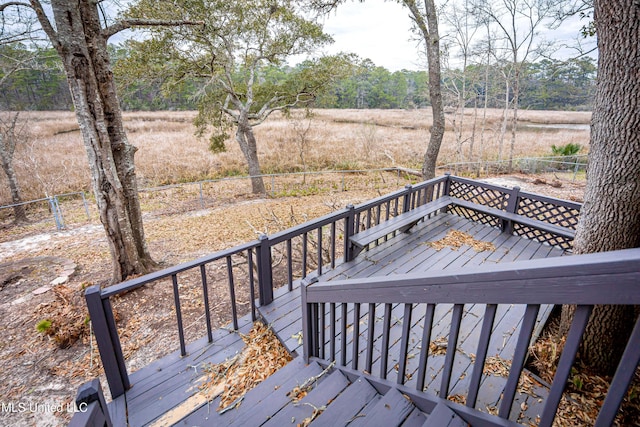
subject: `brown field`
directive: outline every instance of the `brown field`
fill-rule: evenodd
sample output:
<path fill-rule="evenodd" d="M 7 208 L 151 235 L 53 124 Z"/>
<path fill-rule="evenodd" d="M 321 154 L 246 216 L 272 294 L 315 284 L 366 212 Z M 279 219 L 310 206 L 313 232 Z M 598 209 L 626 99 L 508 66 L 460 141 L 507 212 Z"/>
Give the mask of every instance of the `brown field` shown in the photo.
<path fill-rule="evenodd" d="M 306 145 L 301 149 L 301 136 L 295 130 L 294 121 L 307 125 L 303 119 L 288 119 L 277 113 L 255 130 L 264 174 L 316 170 L 376 168 L 398 166 L 419 169 L 429 136 L 428 129 L 431 122 L 429 110 L 317 110 L 310 123 Z M 246 174 L 244 159 L 233 138 L 228 141 L 226 153 L 214 154 L 209 151 L 207 139 L 195 137 L 192 121 L 196 112 L 125 112 L 125 125 L 131 143 L 139 148 L 136 158 L 137 173 L 143 187 Z M 15 166 L 25 201 L 50 195 L 78 191 L 90 191 L 90 181 L 85 153 L 74 114 L 70 112 L 24 112 L 21 116 L 28 121 L 29 138 L 16 150 Z M 590 124 L 590 112 L 521 111 L 514 157 L 548 155 L 552 144 L 578 143 L 587 149 L 589 139 L 588 130 L 531 127 L 530 124 Z M 473 126 L 473 109 L 466 109 L 460 138 L 454 131 L 454 114 L 447 115 L 447 128 L 439 159 L 441 165 L 460 161 L 497 160 L 499 156 L 499 139 L 502 110 L 489 110 L 482 139 L 482 110 L 478 111 L 473 154 L 468 155 Z M 0 177 L 0 205 L 10 204 L 5 175 Z M 510 135 L 509 130 L 505 138 L 502 158 L 507 158 Z M 457 139 L 463 141 L 461 158 L 458 152 Z"/>

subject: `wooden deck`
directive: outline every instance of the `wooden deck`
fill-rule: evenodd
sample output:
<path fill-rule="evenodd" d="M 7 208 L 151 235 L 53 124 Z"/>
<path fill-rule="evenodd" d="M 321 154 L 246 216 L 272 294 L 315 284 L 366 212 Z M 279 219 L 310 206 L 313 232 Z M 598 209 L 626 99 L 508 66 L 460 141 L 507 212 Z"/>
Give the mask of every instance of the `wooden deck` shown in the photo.
<path fill-rule="evenodd" d="M 498 230 L 451 214 L 439 214 L 415 226 L 411 231 L 392 238 L 369 251 L 363 252 L 352 261 L 340 264 L 322 274 L 322 280 L 353 278 L 423 272 L 429 270 L 452 270 L 487 264 L 560 256 L 564 254 L 563 250 L 533 241 L 502 233 Z M 214 342 L 210 344 L 204 340 L 188 345 L 188 355 L 181 358 L 178 352 L 159 360 L 130 375 L 133 387 L 125 393 L 129 426 L 168 425 L 181 420 L 180 425 L 193 425 L 198 420 L 204 422 L 217 406 L 217 400 L 209 403 L 193 398 L 198 392 L 198 385 L 204 380 L 203 365 L 223 361 L 242 349 L 243 343 L 238 334 L 220 330 L 215 333 Z M 302 331 L 299 282 L 291 293 L 284 287 L 276 289 L 273 304 L 259 308 L 260 314 L 272 327 L 290 351 L 296 355 L 302 355 L 301 342 L 298 334 Z M 464 395 L 485 306 L 480 304 L 465 306 L 454 368 L 449 396 Z M 517 336 L 524 312 L 524 306 L 499 306 L 494 325 L 494 339 L 490 342 L 489 355 L 508 361 L 512 358 Z M 491 242 L 495 247 L 494 251 L 477 252 L 471 247 L 463 246 L 457 250 L 446 247 L 438 251 L 427 243 L 441 239 L 452 229 L 463 231 L 482 241 Z M 477 407 L 485 412 L 496 405 L 506 379 L 488 374 L 483 380 L 488 386 L 479 397 Z M 547 393 L 545 388 L 538 388 L 529 393 L 518 395 L 513 407 L 519 407 L 524 402 L 528 409 L 519 422 L 531 421 L 536 415 L 537 404 L 536 393 L 542 396 Z M 439 341 L 451 322 L 451 307 L 439 306 L 434 317 L 431 341 Z M 445 356 L 431 355 L 428 362 L 428 372 L 425 390 L 436 393 Z M 422 319 L 425 309 L 416 306 L 412 320 L 412 336 L 410 354 L 419 354 Z M 399 345 L 401 321 L 392 322 L 390 355 L 399 353 L 393 348 Z M 409 358 L 406 385 L 415 388 L 414 375 L 417 369 L 418 357 Z M 542 306 L 537 320 L 540 330 L 551 311 L 552 306 Z M 251 325 L 250 316 L 239 319 L 240 332 L 247 333 Z M 390 358 L 387 373 L 390 380 L 395 380 L 395 366 L 398 361 Z M 380 368 L 379 354 L 374 356 L 373 373 L 378 375 Z M 352 363 L 351 345 L 347 345 L 345 359 L 348 365 Z M 375 313 L 377 319 L 381 319 L 383 307 L 378 306 Z M 393 319 L 400 319 L 402 307 L 396 305 L 397 315 Z M 351 324 L 346 339 L 351 342 L 353 337 Z M 112 414 L 123 411 L 110 404 Z M 154 424 L 164 415 L 166 423 Z M 358 360 L 365 358 L 362 347 Z M 368 316 L 367 310 L 360 313 L 361 318 Z M 337 348 L 336 359 L 343 357 Z M 360 336 L 365 335 L 367 331 L 360 328 Z M 337 322 L 341 315 L 338 309 Z"/>
<path fill-rule="evenodd" d="M 503 233 L 496 229 L 450 214 L 440 214 L 416 227 L 411 233 L 399 235 L 370 251 L 360 254 L 358 258 L 323 274 L 322 280 L 357 278 L 439 270 L 463 269 L 488 263 L 498 263 L 561 256 L 566 253 L 561 249 Z M 476 304 L 465 306 L 458 343 L 456 362 L 453 373 L 450 396 L 465 395 L 472 362 L 471 355 L 476 348 L 485 305 Z M 276 331 L 289 350 L 293 352 L 302 352 L 297 335 L 301 330 L 299 287 L 290 292 L 278 291 L 273 305 L 260 309 L 263 317 Z M 511 361 L 513 355 L 520 326 L 525 310 L 525 305 L 498 306 L 488 355 L 499 360 Z M 457 250 L 446 247 L 438 251 L 426 243 L 442 239 L 450 229 L 466 232 L 478 240 L 493 243 L 495 251 L 476 252 L 472 247 L 463 246 Z M 414 312 L 412 319 L 410 355 L 415 356 L 409 359 L 405 384 L 414 388 L 425 305 L 420 305 Z M 479 395 L 476 407 L 485 411 L 494 408 L 499 400 L 506 378 L 494 376 L 485 376 L 485 394 Z M 452 306 L 441 305 L 436 311 L 430 341 L 444 342 L 451 320 Z M 518 395 L 514 404 L 514 409 L 523 403 L 528 408 L 520 422 L 528 422 L 534 420 L 540 403 L 536 397 L 546 395 L 546 388 L 534 388 L 532 393 Z M 436 393 L 439 387 L 441 370 L 444 363 L 444 355 L 429 357 L 427 381 L 424 390 Z M 402 322 L 397 321 L 392 324 L 390 354 L 398 354 Z M 533 340 L 538 336 L 553 307 L 549 305 L 541 307 Z M 395 367 L 399 360 L 391 358 L 388 364 L 387 376 L 395 381 Z M 346 364 L 351 364 L 353 356 L 350 352 L 352 336 L 348 336 Z M 373 373 L 379 375 L 379 356 L 374 349 Z M 402 318 L 402 305 L 396 304 L 392 315 L 394 319 Z M 383 318 L 383 306 L 378 305 L 375 314 L 377 322 Z M 361 344 L 358 366 L 364 366 L 364 348 Z M 364 309 L 360 314 L 360 319 L 365 319 L 369 313 Z M 367 331 L 360 328 L 360 336 L 365 336 Z M 335 322 L 340 323 L 340 309 Z M 351 319 L 353 314 L 349 311 L 347 319 Z M 340 357 L 339 350 L 335 358 Z"/>

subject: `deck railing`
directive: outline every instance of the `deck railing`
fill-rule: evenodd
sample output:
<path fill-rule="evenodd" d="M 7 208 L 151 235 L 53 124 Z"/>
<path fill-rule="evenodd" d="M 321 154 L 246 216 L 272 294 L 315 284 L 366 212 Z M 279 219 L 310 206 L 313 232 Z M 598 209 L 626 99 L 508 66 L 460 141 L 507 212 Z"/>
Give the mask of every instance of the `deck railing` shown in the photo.
<path fill-rule="evenodd" d="M 233 328 L 238 330 L 238 317 L 242 314 L 235 297 L 239 291 L 248 297 L 253 321 L 257 318 L 256 295 L 261 307 L 272 302 L 274 288 L 285 286 L 291 291 L 296 280 L 302 279 L 313 273 L 318 276 L 327 268 L 331 268 L 344 259 L 350 259 L 350 249 L 348 238 L 358 230 L 365 230 L 401 213 L 405 212 L 442 195 L 450 178 L 445 176 L 414 185 L 409 185 L 400 190 L 354 207 L 350 206 L 272 235 L 263 235 L 257 240 L 203 257 L 196 260 L 158 271 L 102 289 L 98 286 L 88 287 L 85 295 L 92 324 L 112 398 L 122 395 L 130 386 L 125 360 L 112 306 L 112 298 L 145 286 L 166 286 L 172 288 L 180 353 L 187 355 L 187 342 L 181 304 L 181 289 L 183 280 L 200 287 L 204 309 L 204 324 L 208 341 L 212 341 L 212 323 L 210 301 L 213 284 L 223 285 L 228 289 L 226 294 Z"/>
<path fill-rule="evenodd" d="M 415 388 L 422 391 L 424 387 L 435 311 L 443 307 L 453 307 L 448 338 L 444 363 L 440 376 L 439 397 L 449 398 L 452 384 L 460 380 L 465 382 L 466 406 L 475 408 L 482 378 L 494 322 L 501 305 L 522 304 L 526 307 L 507 381 L 502 394 L 498 415 L 502 418 L 509 417 L 525 361 L 540 305 L 545 304 L 571 304 L 577 307 L 541 418 L 539 426 L 551 426 L 580 344 L 590 314 L 595 304 L 612 305 L 640 305 L 640 248 L 603 253 L 554 258 L 480 267 L 462 272 L 433 272 L 422 275 L 403 275 L 315 283 L 302 289 L 304 358 L 317 357 L 344 365 L 350 360 L 352 369 L 360 369 L 383 378 L 397 369 L 397 384 L 404 384 L 410 375 L 416 374 Z M 596 426 L 611 426 L 640 360 L 640 317 L 636 323 L 597 419 Z M 486 304 L 471 377 L 459 378 L 454 372 L 458 335 L 465 304 Z M 407 372 L 410 357 L 409 347 L 420 350 L 416 372 Z M 411 317 L 424 317 L 417 342 Z M 401 337 L 391 337 L 391 322 L 401 324 Z M 392 356 L 398 361 L 393 369 L 387 365 Z M 375 326 L 382 310 L 382 326 Z"/>
<path fill-rule="evenodd" d="M 349 237 L 441 197 L 452 195 L 460 199 L 510 212 L 518 212 L 548 223 L 574 228 L 580 205 L 530 194 L 484 183 L 447 175 L 413 185 L 356 206 L 351 206 L 269 236 L 263 235 L 257 240 L 102 289 L 97 286 L 88 288 L 85 294 L 94 332 L 112 397 L 120 397 L 130 386 L 127 370 L 112 305 L 112 298 L 145 286 L 162 286 L 172 290 L 179 347 L 182 356 L 187 354 L 187 341 L 181 304 L 181 289 L 184 282 L 200 288 L 204 310 L 203 335 L 205 326 L 207 338 L 211 343 L 213 325 L 210 306 L 211 292 L 216 291 L 216 298 L 227 300 L 233 329 L 238 329 L 238 316 L 250 311 L 253 320 L 257 319 L 256 296 L 261 307 L 272 303 L 275 288 L 286 286 L 291 292 L 295 282 L 313 273 L 317 277 L 340 262 L 353 259 L 354 254 Z M 510 222 L 500 218 L 500 213 L 487 214 L 456 207 L 453 212 L 491 224 L 504 226 Z M 559 236 L 530 228 L 514 228 L 515 232 L 552 243 Z M 250 308 L 239 308 L 238 293 L 249 300 Z M 224 297 L 220 296 L 221 288 L 227 288 Z"/>

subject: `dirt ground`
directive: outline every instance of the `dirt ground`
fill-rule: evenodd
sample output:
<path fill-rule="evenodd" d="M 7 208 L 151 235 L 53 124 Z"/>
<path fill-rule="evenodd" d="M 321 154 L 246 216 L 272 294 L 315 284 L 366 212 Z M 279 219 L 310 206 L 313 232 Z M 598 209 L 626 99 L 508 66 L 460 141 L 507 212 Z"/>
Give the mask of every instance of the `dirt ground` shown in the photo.
<path fill-rule="evenodd" d="M 21 233 L 15 228 L 0 238 L 0 317 L 2 321 L 0 347 L 0 404 L 0 425 L 37 426 L 56 426 L 65 424 L 71 415 L 66 405 L 72 401 L 80 384 L 102 374 L 99 356 L 92 337 L 82 294 L 86 286 L 96 284 L 107 287 L 111 271 L 108 250 L 102 227 L 95 218 L 69 230 Z M 157 209 L 144 214 L 145 228 L 150 250 L 155 259 L 166 267 L 254 239 L 259 231 L 272 233 L 343 207 L 349 203 L 355 204 L 379 195 L 381 189 L 371 189 L 345 192 L 331 191 L 311 195 L 261 199 L 246 195 L 210 208 L 182 211 Z M 114 300 L 114 304 L 125 355 L 130 372 L 177 348 L 177 334 L 164 326 L 175 323 L 171 286 L 144 287 Z M 554 177 L 513 175 L 490 178 L 490 182 L 511 187 L 517 185 L 525 190 L 581 202 L 585 182 L 562 181 L 558 187 Z M 188 339 L 203 337 L 201 304 L 188 279 L 181 290 Z M 214 304 L 213 327 L 222 327 L 230 321 L 227 304 Z M 248 295 L 240 294 L 238 298 L 244 310 L 248 310 Z"/>

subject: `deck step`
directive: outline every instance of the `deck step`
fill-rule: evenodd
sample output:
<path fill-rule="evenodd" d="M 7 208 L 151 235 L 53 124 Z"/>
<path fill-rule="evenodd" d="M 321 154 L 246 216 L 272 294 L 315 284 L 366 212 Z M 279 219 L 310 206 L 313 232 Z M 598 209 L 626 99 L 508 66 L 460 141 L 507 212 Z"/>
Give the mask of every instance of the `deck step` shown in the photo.
<path fill-rule="evenodd" d="M 297 403 L 291 402 L 284 408 L 270 419 L 264 426 L 271 427 L 278 427 L 303 423 L 306 418 L 310 420 L 314 417 L 314 412 L 319 413 L 325 410 L 342 391 L 349 386 L 350 382 L 340 371 L 335 371 L 327 375 L 326 379 L 320 379 L 316 387 Z"/>
<path fill-rule="evenodd" d="M 405 421 L 415 408 L 414 404 L 395 388 L 391 388 L 370 410 L 363 410 L 353 422 L 349 424 L 350 427 L 371 426 L 381 426 L 396 427 L 401 425 Z"/>
<path fill-rule="evenodd" d="M 177 425 L 183 426 L 208 425 L 228 425 L 243 417 L 255 407 L 259 405 L 273 393 L 278 390 L 286 386 L 287 381 L 296 384 L 305 380 L 307 374 L 316 375 L 321 372 L 321 368 L 316 364 L 308 366 L 304 363 L 303 359 L 298 357 L 269 377 L 253 389 L 246 393 L 240 404 L 234 409 L 229 410 L 221 415 L 216 410 L 219 404 L 219 398 L 210 403 L 199 408 L 180 421 Z"/>
<path fill-rule="evenodd" d="M 407 418 L 401 426 L 402 427 L 422 427 L 427 419 L 427 415 L 416 407 Z"/>
<path fill-rule="evenodd" d="M 422 425 L 422 427 L 464 427 L 469 425 L 464 420 L 453 411 L 450 407 L 443 403 L 438 403 L 431 413 L 426 421 Z"/>
<path fill-rule="evenodd" d="M 379 401 L 379 395 L 375 388 L 363 377 L 359 377 L 348 387 L 314 420 L 314 424 L 319 425 L 335 426 L 346 425 L 356 417 L 364 407 L 372 401 L 377 402 L 376 397 Z"/>
<path fill-rule="evenodd" d="M 308 366 L 280 384 L 277 389 L 263 390 L 252 389 L 247 395 L 252 394 L 260 394 L 259 402 L 251 406 L 242 404 L 239 409 L 242 413 L 231 423 L 225 420 L 223 425 L 236 426 L 260 426 L 266 422 L 291 402 L 291 398 L 287 394 L 297 386 L 301 385 L 310 378 L 317 376 L 322 373 L 323 370 L 319 364 L 315 362 L 311 362 Z M 272 376 L 277 376 L 282 371 L 279 371 Z M 226 412 L 225 415 L 233 411 Z"/>

